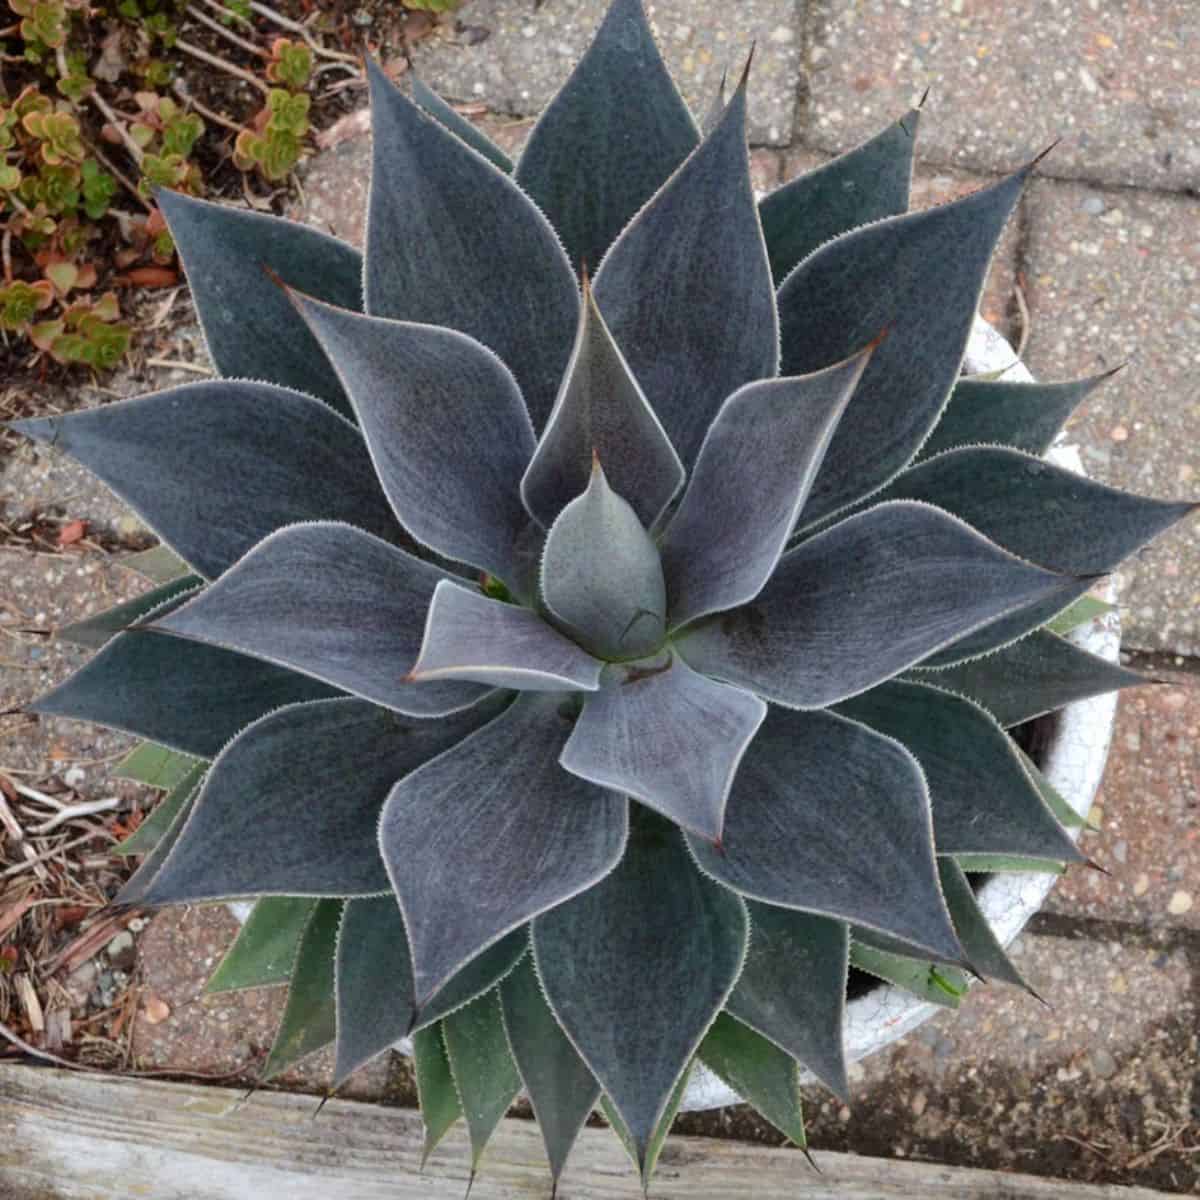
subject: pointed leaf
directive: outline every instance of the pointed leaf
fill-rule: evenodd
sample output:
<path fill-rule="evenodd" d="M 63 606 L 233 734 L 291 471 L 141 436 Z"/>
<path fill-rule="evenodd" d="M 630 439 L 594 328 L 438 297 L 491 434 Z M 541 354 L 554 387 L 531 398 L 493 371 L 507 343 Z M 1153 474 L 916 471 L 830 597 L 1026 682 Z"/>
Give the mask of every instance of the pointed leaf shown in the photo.
<path fill-rule="evenodd" d="M 844 520 L 785 555 L 770 581 L 752 604 L 698 623 L 676 638 L 675 646 L 694 669 L 756 691 L 768 700 L 798 708 L 823 707 L 851 697 L 895 675 L 976 628 L 1019 607 L 1071 590 L 1076 581 L 1020 561 L 945 512 L 912 501 L 880 504 Z"/>
<path fill-rule="evenodd" d="M 196 794 L 194 790 L 186 796 L 180 809 L 174 816 L 166 831 L 158 840 L 129 879 L 124 884 L 112 901 L 114 906 L 134 906 L 140 903 L 175 845 L 186 822 Z"/>
<path fill-rule="evenodd" d="M 850 956 L 851 966 L 910 992 L 926 1002 L 956 1010 L 967 990 L 967 977 L 963 972 L 951 966 L 896 954 L 859 940 L 857 928 L 851 945 Z"/>
<path fill-rule="evenodd" d="M 167 832 L 175 820 L 196 794 L 207 769 L 207 763 L 197 762 L 160 800 L 151 813 L 146 817 L 132 834 L 112 849 L 114 853 L 122 855 L 140 855 L 148 853 Z"/>
<path fill-rule="evenodd" d="M 713 681 L 696 673 L 673 654 L 661 665 L 615 667 L 613 683 L 588 697 L 560 759 L 562 767 L 576 775 L 635 798 L 700 837 L 716 842 L 721 835 L 726 802 L 740 759 L 765 716 L 768 706 L 751 693 Z"/>
<path fill-rule="evenodd" d="M 566 374 L 542 438 L 521 482 L 521 495 L 528 511 L 548 529 L 565 506 L 588 487 L 594 456 L 604 463 L 613 488 L 629 502 L 645 527 L 650 529 L 684 482 L 683 466 L 607 328 L 585 276 L 580 325 Z"/>
<path fill-rule="evenodd" d="M 527 520 L 517 492 L 536 441 L 514 376 L 494 354 L 474 340 L 454 330 L 363 316 L 326 306 L 296 294 L 296 304 L 339 373 L 354 406 L 378 477 L 399 521 L 420 542 L 450 559 L 467 562 L 513 583 L 513 549 Z"/>
<path fill-rule="evenodd" d="M 656 815 L 642 809 L 621 865 L 596 886 L 534 921 L 533 944 L 537 969 L 556 1019 L 618 1109 L 631 1134 L 644 1170 L 649 1144 L 671 1094 L 741 971 L 747 936 L 746 908 L 736 896 L 703 877 L 689 860 L 677 830 Z"/>
<path fill-rule="evenodd" d="M 347 401 L 328 362 L 267 271 L 294 287 L 334 304 L 358 310 L 362 307 L 362 256 L 353 247 L 308 226 L 273 216 L 198 200 L 182 193 L 159 189 L 155 196 L 181 258 L 209 350 L 221 376 L 265 381 L 316 395 L 349 417 Z"/>
<path fill-rule="evenodd" d="M 374 316 L 446 326 L 469 335 L 495 352 L 512 369 L 539 430 L 550 410 L 570 352 L 580 302 L 575 274 L 549 222 L 510 178 L 411 102 L 386 78 L 375 59 L 367 58 L 373 129 L 372 173 L 368 211 L 365 280 L 366 311 Z"/>
<path fill-rule="evenodd" d="M 118 565 L 135 571 L 156 585 L 167 584 L 188 574 L 187 565 L 165 545 L 160 544 L 147 550 L 123 556 L 116 560 Z"/>
<path fill-rule="evenodd" d="M 414 103 L 505 173 L 511 173 L 513 168 L 512 160 L 485 132 L 461 114 L 414 74 L 412 78 L 412 96 Z"/>
<path fill-rule="evenodd" d="M 502 1020 L 498 993 L 492 991 L 444 1019 L 442 1026 L 450 1068 L 469 1130 L 472 1152 L 472 1175 L 476 1171 L 487 1142 L 520 1090 L 521 1081 L 509 1050 Z"/>
<path fill-rule="evenodd" d="M 829 712 L 800 713 L 773 707 L 743 760 L 729 800 L 722 845 L 719 849 L 689 835 L 689 844 L 701 868 L 720 882 L 754 899 L 868 926 L 923 946 L 955 962 L 961 953 L 937 882 L 928 793 L 917 760 L 897 742 Z"/>
<path fill-rule="evenodd" d="M 459 969 L 419 1012 L 413 1030 L 418 1031 L 436 1023 L 449 1014 L 493 988 L 505 978 L 525 956 L 529 946 L 529 927 L 525 925 L 514 930 Z M 409 987 L 411 991 L 411 973 Z"/>
<path fill-rule="evenodd" d="M 234 941 L 205 985 L 204 994 L 209 995 L 287 982 L 295 965 L 302 936 L 319 901 L 309 897 L 271 896 L 257 901 Z"/>
<path fill-rule="evenodd" d="M 141 596 L 93 616 L 58 629 L 57 636 L 62 640 L 97 651 L 117 634 L 126 630 L 141 618 L 167 602 L 195 589 L 203 583 L 199 576 L 189 574 L 150 590 Z"/>
<path fill-rule="evenodd" d="M 531 1103 L 548 1154 L 553 1178 L 557 1184 L 569 1153 L 600 1094 L 600 1087 L 549 1010 L 530 958 L 525 960 L 501 983 L 500 992 L 505 1027 L 512 1054 Z"/>
<path fill-rule="evenodd" d="M 1039 631 L 994 653 L 956 666 L 918 673 L 914 678 L 966 696 L 989 711 L 1006 729 L 1081 699 L 1151 682 L 1148 678 L 1085 651 L 1052 634 Z"/>
<path fill-rule="evenodd" d="M 798 1073 L 795 1061 L 772 1043 L 732 1017 L 723 1013 L 718 1015 L 702 1042 L 699 1052 L 700 1060 L 798 1147 L 806 1147 L 806 1139 L 799 1092 Z"/>
<path fill-rule="evenodd" d="M 1025 751 L 1014 740 L 1013 744 L 1017 754 L 1046 805 L 1059 821 L 1068 828 L 1087 828 L 1093 831 L 1098 831 L 1088 824 L 1085 816 L 1079 814 L 1058 791 Z M 936 677 L 930 677 L 928 681 L 936 685 Z"/>
<path fill-rule="evenodd" d="M 421 1168 L 422 1172 L 429 1156 L 462 1114 L 462 1105 L 455 1088 L 445 1044 L 442 1027 L 438 1024 L 413 1034 L 413 1061 L 419 1104 L 424 1130 Z"/>
<path fill-rule="evenodd" d="M 942 858 L 939 862 L 939 873 L 945 897 L 961 942 L 972 967 L 989 980 L 999 980 L 1027 990 L 1028 986 L 996 937 L 987 919 L 979 908 L 974 892 L 960 867 L 952 859 Z"/>
<path fill-rule="evenodd" d="M 377 828 L 383 804 L 395 783 L 422 764 L 458 744 L 502 710 L 504 699 L 489 697 L 469 709 L 437 721 L 405 717 L 367 702 L 348 698 L 293 705 L 269 714 L 247 728 L 216 757 L 180 840 L 144 899 L 149 905 L 266 895 L 351 897 L 388 891 L 389 881 L 378 851 Z M 302 821 L 297 819 L 300 798 L 305 798 Z"/>
<path fill-rule="evenodd" d="M 1010 856 L 969 854 L 954 856 L 954 860 L 962 870 L 969 873 L 986 874 L 997 872 L 1007 872 L 1024 873 L 1032 872 L 1062 875 L 1066 873 L 1066 864 L 1042 859 L 1030 859 Z"/>
<path fill-rule="evenodd" d="M 781 284 L 792 269 L 830 239 L 855 228 L 907 211 L 917 130 L 920 112 L 916 107 L 867 142 L 794 179 L 772 192 L 758 205 L 775 285 Z"/>
<path fill-rule="evenodd" d="M 683 499 L 668 526 L 660 548 L 668 588 L 670 623 L 674 626 L 753 600 L 773 573 L 814 480 L 838 422 L 870 358 L 874 346 L 846 361 L 811 375 L 746 384 L 723 404 L 706 436 Z"/>
<path fill-rule="evenodd" d="M 707 138 L 716 127 L 725 109 L 727 102 L 727 71 L 723 71 L 717 91 L 712 97 L 708 106 L 699 124 L 702 138 Z"/>
<path fill-rule="evenodd" d="M 946 408 L 921 450 L 918 463 L 953 448 L 991 444 L 1009 446 L 1041 458 L 1080 402 L 1116 372 L 1109 371 L 1092 377 L 1059 383 L 1017 382 L 962 377 L 955 385 Z"/>
<path fill-rule="evenodd" d="M 745 968 L 726 1004 L 727 1011 L 805 1065 L 840 1098 L 848 1102 L 849 1089 L 843 1039 L 849 937 L 845 923 L 751 900 L 747 902 L 752 927 Z"/>
<path fill-rule="evenodd" d="M 179 647 L 179 637 L 226 648 L 279 664 L 405 714 L 423 716 L 443 715 L 467 707 L 483 693 L 481 688 L 453 681 L 420 686 L 405 681 L 405 671 L 416 657 L 430 599 L 445 572 L 353 527 L 333 522 L 316 522 L 284 528 L 264 539 L 221 578 L 188 603 L 158 621 L 154 627 L 178 636 L 168 644 Z"/>
<path fill-rule="evenodd" d="M 1060 636 L 1065 636 L 1080 626 L 1088 623 L 1096 618 L 1115 611 L 1116 606 L 1093 595 L 1084 595 L 1072 604 L 1046 625 L 1047 631 Z"/>
<path fill-rule="evenodd" d="M 640 1167 L 644 1193 L 648 1190 L 648 1185 L 680 1108 L 692 1074 L 694 1060 L 689 1062 L 672 1092 L 646 1149 L 643 1157 L 620 1113 L 608 1096 L 602 1094 L 600 1104 L 604 1115 L 636 1167 Z"/>
<path fill-rule="evenodd" d="M 488 598 L 480 592 L 443 579 L 435 589 L 418 655 L 405 680 L 424 686 L 450 686 L 449 681 L 471 680 L 493 686 L 526 691 L 558 692 L 576 689 L 595 690 L 603 664 L 556 631 L 531 609 Z"/>
<path fill-rule="evenodd" d="M 665 636 L 666 593 L 658 549 L 628 502 L 612 490 L 597 458 L 586 491 L 564 508 L 547 535 L 541 564 L 540 595 L 553 620 L 575 641 L 603 659 L 631 659 L 654 653 L 662 644 Z"/>
<path fill-rule="evenodd" d="M 334 1040 L 336 1031 L 334 963 L 337 933 L 344 903 L 334 898 L 318 901 L 302 934 L 292 970 L 284 1013 L 262 1073 L 262 1080 L 268 1080 Z"/>
<path fill-rule="evenodd" d="M 393 541 L 402 535 L 374 478 L 366 447 L 355 427 L 312 398 L 266 384 L 241 381 L 208 381 L 186 385 L 89 410 L 13 423 L 28 436 L 54 445 L 81 463 L 126 502 L 203 577 L 214 579 L 270 532 L 298 520 L 327 518 L 343 520 Z"/>
<path fill-rule="evenodd" d="M 192 755 L 184 754 L 150 742 L 143 742 L 137 746 L 112 767 L 111 772 L 114 777 L 146 784 L 150 787 L 169 791 L 189 775 L 198 763 Z"/>
<path fill-rule="evenodd" d="M 941 207 L 889 218 L 845 234 L 821 247 L 792 271 L 778 291 L 784 374 L 802 374 L 849 355 L 886 328 L 889 335 L 876 352 L 834 437 L 801 519 L 806 526 L 878 490 L 908 464 L 934 425 L 956 380 L 991 256 L 1030 171 L 1028 167 L 996 184 Z"/>
<path fill-rule="evenodd" d="M 925 774 L 931 800 L 935 841 L 939 854 L 988 853 L 1074 861 L 1084 858 L 1043 800 L 1011 740 L 990 714 L 969 700 L 938 689 L 938 674 L 923 677 L 929 685 L 892 680 L 839 705 L 836 711 L 900 742 L 917 758 Z"/>
<path fill-rule="evenodd" d="M 595 267 L 618 234 L 698 143 L 698 131 L 661 57 L 640 0 L 614 0 L 592 42 L 532 130 L 517 167 L 516 178 L 560 232 L 572 266 Z"/>
<path fill-rule="evenodd" d="M 403 913 L 413 957 L 417 1005 L 421 1008 L 461 966 L 508 932 L 595 883 L 612 869 L 623 851 L 627 829 L 627 801 L 563 772 L 556 762 L 570 729 L 557 697 L 524 694 L 487 726 L 401 781 L 388 797 L 379 826 L 379 844 Z"/>
<path fill-rule="evenodd" d="M 234 735 L 257 718 L 283 705 L 335 696 L 336 690 L 307 676 L 218 647 L 185 641 L 141 628 L 113 638 L 95 657 L 63 683 L 28 706 L 30 712 L 90 721 L 165 744 L 168 748 L 207 758 L 213 758 Z"/>
<path fill-rule="evenodd" d="M 626 227 L 606 255 L 595 278 L 595 295 L 611 331 L 686 467 L 694 461 L 707 428 L 726 397 L 744 383 L 778 374 L 778 325 L 768 262 L 756 211 L 745 140 L 746 87 L 743 80 L 713 132 Z M 856 350 L 874 334 L 860 338 Z M 838 355 L 827 355 L 819 367 Z"/>
<path fill-rule="evenodd" d="M 416 1032 L 413 1036 L 413 1058 L 419 1105 L 424 1126 L 424 1141 L 422 1155 L 422 1169 L 430 1154 L 462 1114 L 462 1105 L 453 1082 L 441 1024 Z"/>

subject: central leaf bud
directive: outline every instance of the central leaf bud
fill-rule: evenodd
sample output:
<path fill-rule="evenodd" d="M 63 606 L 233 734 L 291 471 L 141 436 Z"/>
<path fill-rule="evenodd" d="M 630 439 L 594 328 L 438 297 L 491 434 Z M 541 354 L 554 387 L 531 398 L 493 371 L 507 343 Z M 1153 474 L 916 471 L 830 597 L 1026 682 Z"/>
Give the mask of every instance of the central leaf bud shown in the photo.
<path fill-rule="evenodd" d="M 664 642 L 666 601 L 664 578 L 658 549 L 629 503 L 611 489 L 595 455 L 587 489 L 564 507 L 547 536 L 541 569 L 541 594 L 549 619 L 564 633 L 597 657 L 618 661 L 643 657 L 654 652 Z"/>

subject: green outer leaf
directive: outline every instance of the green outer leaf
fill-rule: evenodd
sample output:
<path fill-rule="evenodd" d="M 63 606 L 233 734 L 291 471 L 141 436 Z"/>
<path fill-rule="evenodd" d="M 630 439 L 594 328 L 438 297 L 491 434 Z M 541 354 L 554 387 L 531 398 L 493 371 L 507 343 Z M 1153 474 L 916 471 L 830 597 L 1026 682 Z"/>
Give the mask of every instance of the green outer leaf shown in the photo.
<path fill-rule="evenodd" d="M 413 1059 L 419 1104 L 425 1131 L 421 1166 L 423 1170 L 431 1152 L 463 1113 L 463 1108 L 454 1084 L 444 1040 L 442 1027 L 440 1023 L 413 1033 Z"/>
<path fill-rule="evenodd" d="M 113 848 L 113 852 L 122 855 L 139 855 L 148 853 L 168 831 L 176 818 L 196 794 L 207 769 L 207 763 L 197 760 L 181 779 L 174 785 L 130 836 Z"/>
<path fill-rule="evenodd" d="M 1028 986 L 996 937 L 990 925 L 980 909 L 974 893 L 961 868 L 949 859 L 941 858 L 939 862 L 939 875 L 948 906 L 968 960 L 976 971 L 988 980 L 999 980 L 1027 990 Z"/>
<path fill-rule="evenodd" d="M 859 930 L 855 928 L 852 932 L 850 955 L 851 966 L 904 989 L 924 1000 L 943 1007 L 957 1009 L 967 989 L 967 978 L 964 973 L 953 967 L 899 955 L 870 946 L 859 940 Z"/>
<path fill-rule="evenodd" d="M 866 142 L 776 189 L 758 204 L 775 286 L 780 285 L 791 270 L 826 241 L 852 229 L 886 217 L 905 213 L 908 209 L 912 167 L 920 110 L 915 108 Z"/>
<path fill-rule="evenodd" d="M 199 760 L 194 756 L 150 742 L 142 742 L 132 750 L 112 768 L 113 776 L 165 790 L 172 790 L 194 769 Z"/>
<path fill-rule="evenodd" d="M 1087 593 L 1065 609 L 1044 627 L 1048 632 L 1061 636 L 1065 636 L 1080 626 L 1108 613 L 1115 611 L 1116 606 Z"/>
<path fill-rule="evenodd" d="M 335 990 L 335 954 L 336 940 L 343 904 L 338 900 L 320 900 L 314 908 L 299 943 L 295 963 L 292 969 L 285 1011 L 262 1073 L 264 1081 L 278 1074 L 303 1058 L 334 1041 L 336 1033 Z"/>
<path fill-rule="evenodd" d="M 505 1028 L 511 1050 L 527 1092 L 545 1144 L 553 1176 L 556 1183 L 582 1127 L 599 1098 L 601 1088 L 556 1021 L 544 997 L 530 957 L 506 977 L 499 988 Z"/>
<path fill-rule="evenodd" d="M 1042 798 L 1058 820 L 1070 828 L 1081 828 L 1088 827 L 1086 817 L 1079 815 L 1075 810 L 1058 791 L 1035 763 L 1019 746 L 1014 743 L 1014 748 L 1023 765 L 1032 778 Z"/>
<path fill-rule="evenodd" d="M 699 1056 L 702 1062 L 796 1145 L 803 1148 L 807 1145 L 801 1106 L 796 1062 L 772 1043 L 728 1014 L 719 1014 L 700 1047 Z"/>
<path fill-rule="evenodd" d="M 204 994 L 208 995 L 288 982 L 296 962 L 301 939 L 319 901 L 314 897 L 262 897 L 257 901 L 234 941 L 205 985 Z"/>
<path fill-rule="evenodd" d="M 163 585 L 188 574 L 188 565 L 165 544 L 160 544 L 147 550 L 131 554 L 117 559 L 117 564 L 135 571 L 156 585 Z"/>
<path fill-rule="evenodd" d="M 975 854 L 961 854 L 952 856 L 953 860 L 965 872 L 982 874 L 1000 872 L 1033 872 L 1063 875 L 1066 871 L 1066 864 L 1040 859 L 1023 858 L 1014 856 Z"/>
<path fill-rule="evenodd" d="M 472 1175 L 478 1168 L 480 1159 L 493 1132 L 520 1090 L 521 1080 L 510 1052 L 504 1029 L 498 992 L 491 991 L 443 1019 L 442 1026 L 450 1069 L 468 1126 L 472 1150 Z"/>
<path fill-rule="evenodd" d="M 413 101 L 423 110 L 432 116 L 463 141 L 484 156 L 503 172 L 511 174 L 514 164 L 507 154 L 486 134 L 472 122 L 462 115 L 414 74 L 412 78 Z"/>
<path fill-rule="evenodd" d="M 680 1107 L 692 1073 L 693 1062 L 689 1062 L 668 1099 L 662 1115 L 649 1142 L 641 1172 L 644 1187 L 648 1185 Z M 601 1094 L 600 1105 L 604 1115 L 636 1167 L 639 1161 L 637 1150 L 629 1130 L 615 1105 L 607 1095 Z"/>
<path fill-rule="evenodd" d="M 116 906 L 133 906 L 141 903 L 170 852 L 176 843 L 190 813 L 194 799 L 194 793 L 187 797 L 165 833 L 157 842 L 111 902 Z"/>
<path fill-rule="evenodd" d="M 118 633 L 125 631 L 137 621 L 164 603 L 201 585 L 204 581 L 197 575 L 185 574 L 153 589 L 134 599 L 59 629 L 57 635 L 62 640 L 94 650 L 99 649 Z"/>

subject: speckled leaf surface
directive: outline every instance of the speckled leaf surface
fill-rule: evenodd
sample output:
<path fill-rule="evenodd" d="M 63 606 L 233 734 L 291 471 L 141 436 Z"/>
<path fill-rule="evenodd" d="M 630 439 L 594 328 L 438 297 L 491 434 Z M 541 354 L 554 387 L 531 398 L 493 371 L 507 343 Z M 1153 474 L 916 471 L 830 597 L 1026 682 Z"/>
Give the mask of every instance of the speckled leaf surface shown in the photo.
<path fill-rule="evenodd" d="M 489 598 L 477 590 L 443 579 L 435 589 L 418 654 L 406 678 L 418 686 L 446 686 L 449 681 L 467 680 L 491 686 L 527 691 L 560 692 L 578 689 L 593 690 L 597 686 L 603 664 L 563 636 L 529 609 Z"/>
<path fill-rule="evenodd" d="M 857 723 L 827 712 L 800 713 L 773 707 L 743 759 L 729 799 L 721 849 L 689 836 L 690 848 L 704 872 L 750 898 L 868 926 L 927 947 L 933 953 L 955 962 L 961 953 L 937 881 L 928 792 L 917 760 L 898 743 Z"/>
<path fill-rule="evenodd" d="M 454 1085 L 442 1030 L 440 1024 L 417 1032 L 413 1036 L 413 1058 L 419 1102 L 424 1129 L 422 1167 L 429 1155 L 462 1114 L 462 1106 Z"/>
<path fill-rule="evenodd" d="M 357 414 L 377 476 L 401 524 L 421 543 L 449 559 L 472 564 L 513 583 L 513 550 L 527 521 L 517 490 L 535 446 L 534 437 L 521 393 L 509 369 L 491 352 L 467 335 L 429 325 L 382 320 L 332 308 L 297 295 L 294 300 L 341 376 Z"/>
<path fill-rule="evenodd" d="M 311 397 L 271 385 L 232 380 L 194 383 L 88 410 L 14 423 L 15 428 L 72 456 L 126 502 L 199 574 L 214 579 L 272 531 L 299 520 L 340 519 L 394 542 L 403 536 L 375 479 L 363 439 L 354 426 Z"/>
<path fill-rule="evenodd" d="M 216 757 L 177 844 L 146 897 L 146 903 L 161 904 L 261 895 L 350 897 L 384 892 L 391 886 L 378 851 L 377 827 L 384 802 L 398 779 L 457 744 L 503 710 L 503 697 L 486 697 L 471 708 L 437 721 L 407 717 L 361 700 L 346 698 L 295 705 L 269 714 L 248 727 Z"/>
<path fill-rule="evenodd" d="M 790 273 L 778 292 L 784 374 L 804 374 L 853 353 L 886 328 L 888 336 L 875 354 L 838 429 L 802 517 L 804 525 L 826 517 L 882 487 L 910 461 L 934 425 L 956 380 L 991 256 L 1028 175 L 1027 168 L 990 187 L 934 209 L 892 217 L 842 235 L 813 253 Z"/>
<path fill-rule="evenodd" d="M 725 1006 L 728 1012 L 804 1064 L 841 1099 L 848 1100 L 849 1090 L 843 1040 L 849 936 L 845 923 L 791 909 L 748 900 L 751 932 L 745 967 Z"/>
<path fill-rule="evenodd" d="M 373 316 L 445 326 L 470 335 L 494 351 L 514 372 L 538 429 L 550 412 L 571 347 L 580 302 L 575 274 L 550 224 L 514 181 L 411 102 L 386 77 L 377 63 L 368 57 L 373 130 L 372 170 L 366 242 L 365 307 Z"/>
<path fill-rule="evenodd" d="M 154 628 L 214 646 L 223 646 L 281 665 L 402 713 L 425 716 L 442 715 L 469 706 L 483 693 L 481 687 L 455 681 L 420 685 L 405 682 L 405 674 L 416 658 L 424 629 L 426 610 L 438 582 L 447 577 L 444 571 L 349 525 L 329 522 L 291 526 L 269 536 L 210 587 L 157 623 Z"/>
<path fill-rule="evenodd" d="M 627 833 L 627 800 L 564 772 L 556 762 L 571 726 L 559 713 L 560 697 L 527 693 L 519 697 L 502 715 L 451 750 L 406 777 L 391 791 L 380 822 L 379 842 L 409 933 L 418 1006 L 423 1006 L 460 967 L 510 931 L 604 878 L 620 858 Z"/>
<path fill-rule="evenodd" d="M 531 958 L 526 958 L 502 983 L 499 990 L 509 1045 L 530 1101 L 548 1154 L 553 1180 L 558 1181 L 575 1140 L 599 1098 L 601 1088 L 556 1021 L 544 997 Z"/>
<path fill-rule="evenodd" d="M 612 668 L 612 682 L 587 698 L 560 760 L 563 767 L 576 775 L 638 799 L 682 827 L 710 841 L 719 841 L 729 789 L 743 754 L 766 714 L 767 705 L 755 695 L 699 675 L 675 655 L 666 655 L 663 662 Z"/>
<path fill-rule="evenodd" d="M 612 332 L 686 467 L 694 461 L 707 428 L 725 398 L 744 383 L 778 374 L 778 326 L 772 284 L 750 179 L 745 134 L 746 90 L 743 82 L 714 130 L 621 234 L 606 255 L 595 277 L 595 296 Z M 835 351 L 809 370 L 840 357 Z M 860 349 L 873 333 L 845 352 Z"/>
<path fill-rule="evenodd" d="M 304 930 L 319 900 L 311 897 L 270 896 L 257 901 L 234 941 L 205 985 L 204 994 L 209 995 L 286 982 L 290 978 Z"/>
<path fill-rule="evenodd" d="M 608 9 L 595 36 L 561 90 L 549 104 L 532 131 L 518 163 L 516 178 L 560 232 L 572 266 L 594 268 L 620 231 L 698 143 L 698 131 L 658 52 L 641 0 L 617 0 Z"/>
<path fill-rule="evenodd" d="M 195 757 L 151 742 L 141 742 L 110 768 L 113 777 L 143 783 L 153 788 L 164 790 L 171 790 L 193 769 L 197 761 Z"/>
<path fill-rule="evenodd" d="M 838 706 L 837 711 L 901 742 L 921 763 L 930 792 L 935 840 L 939 854 L 982 853 L 1037 857 L 1061 861 L 1081 861 L 1083 857 L 1042 798 L 1037 787 L 1021 761 L 1015 745 L 991 715 L 973 702 L 924 683 L 893 681 L 878 686 Z M 940 675 L 933 673 L 922 677 L 935 686 Z"/>
<path fill-rule="evenodd" d="M 620 1113 L 633 1138 L 640 1165 L 645 1164 L 648 1147 L 671 1094 L 741 971 L 747 936 L 746 908 L 736 896 L 700 874 L 688 857 L 677 830 L 658 816 L 641 808 L 623 860 L 606 880 L 534 921 L 533 944 L 537 969 L 555 1016 Z"/>
<path fill-rule="evenodd" d="M 1049 572 L 1013 557 L 954 517 L 932 507 L 911 502 L 879 504 L 841 522 L 785 555 L 768 584 L 753 603 L 695 624 L 675 640 L 678 650 L 695 669 L 752 690 L 777 703 L 805 709 L 827 706 L 857 694 L 897 674 L 979 626 L 1018 608 L 1074 588 L 1075 579 Z"/>
<path fill-rule="evenodd" d="M 513 166 L 512 160 L 485 132 L 458 111 L 414 74 L 412 78 L 412 96 L 414 103 L 505 173 L 511 173 Z"/>
<path fill-rule="evenodd" d="M 240 208 L 210 203 L 160 188 L 155 196 L 178 250 L 210 353 L 222 376 L 264 380 L 318 396 L 347 417 L 350 407 L 333 370 L 279 289 L 272 274 L 292 286 L 336 305 L 361 310 L 363 258 L 353 247 L 306 225 Z"/>
<path fill-rule="evenodd" d="M 680 505 L 668 524 L 660 548 L 667 585 L 669 621 L 672 627 L 753 600 L 774 571 L 822 462 L 837 425 L 870 358 L 873 347 L 846 361 L 809 375 L 746 384 L 724 402 L 707 433 Z"/>
<path fill-rule="evenodd" d="M 780 285 L 795 266 L 829 240 L 854 228 L 907 211 L 920 110 L 915 108 L 865 143 L 795 178 L 770 193 L 758 205 L 775 284 Z"/>

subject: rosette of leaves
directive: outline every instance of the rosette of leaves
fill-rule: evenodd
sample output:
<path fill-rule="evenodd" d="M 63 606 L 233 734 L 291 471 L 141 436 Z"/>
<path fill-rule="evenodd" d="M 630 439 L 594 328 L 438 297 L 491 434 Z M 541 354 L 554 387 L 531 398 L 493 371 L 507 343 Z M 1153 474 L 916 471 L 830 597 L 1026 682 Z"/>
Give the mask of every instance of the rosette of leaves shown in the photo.
<path fill-rule="evenodd" d="M 1033 166 L 939 209 L 907 213 L 916 111 L 872 140 L 756 203 L 746 149 L 747 80 L 695 122 L 662 64 L 639 0 L 615 0 L 589 49 L 535 127 L 516 165 L 424 86 L 411 102 L 372 64 L 373 158 L 365 254 L 314 229 L 166 192 L 160 194 L 220 378 L 15 428 L 74 456 L 134 507 L 177 556 L 147 596 L 65 632 L 100 653 L 33 710 L 106 724 L 147 738 L 136 767 L 169 763 L 171 794 L 126 850 L 150 851 L 119 899 L 137 905 L 258 900 L 213 988 L 289 983 L 287 1007 L 265 1074 L 332 1042 L 338 1081 L 410 1033 L 429 1149 L 464 1115 L 475 1163 L 518 1089 L 528 1090 L 556 1180 L 583 1120 L 600 1103 L 646 1178 L 697 1058 L 803 1146 L 796 1063 L 845 1096 L 842 1026 L 851 938 L 864 968 L 951 996 L 963 971 L 1020 982 L 976 906 L 965 870 L 1080 862 L 1057 798 L 1006 730 L 1065 703 L 1141 679 L 1062 640 L 1092 582 L 1191 509 L 1093 484 L 1040 458 L 1076 401 L 1099 381 L 1028 386 L 958 377 L 990 256 Z"/>

